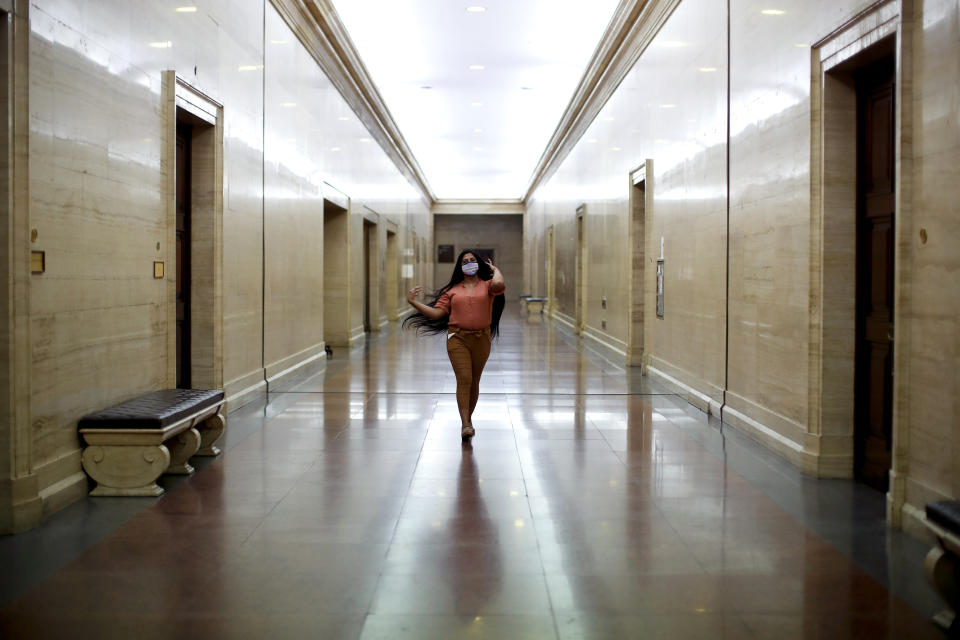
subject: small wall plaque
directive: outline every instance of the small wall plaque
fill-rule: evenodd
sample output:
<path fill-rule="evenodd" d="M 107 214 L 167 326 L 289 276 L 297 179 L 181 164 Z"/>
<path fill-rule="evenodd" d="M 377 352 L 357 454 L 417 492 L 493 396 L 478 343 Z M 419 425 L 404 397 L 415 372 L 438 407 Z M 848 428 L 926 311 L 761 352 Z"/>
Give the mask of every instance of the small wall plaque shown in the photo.
<path fill-rule="evenodd" d="M 154 279 L 160 279 L 164 277 L 164 261 L 156 261 L 153 263 L 154 267 Z"/>
<path fill-rule="evenodd" d="M 444 244 L 437 245 L 437 263 L 450 263 L 454 262 L 455 256 L 454 249 L 454 245 Z"/>
<path fill-rule="evenodd" d="M 45 272 L 45 251 L 31 251 L 31 270 L 33 274 L 41 274 Z"/>

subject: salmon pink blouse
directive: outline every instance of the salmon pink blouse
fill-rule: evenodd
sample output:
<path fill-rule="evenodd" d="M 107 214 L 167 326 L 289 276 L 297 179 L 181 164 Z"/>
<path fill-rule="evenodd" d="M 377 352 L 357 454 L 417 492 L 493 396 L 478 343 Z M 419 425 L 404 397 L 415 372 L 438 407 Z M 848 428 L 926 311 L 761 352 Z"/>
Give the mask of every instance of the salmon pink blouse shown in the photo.
<path fill-rule="evenodd" d="M 490 291 L 490 280 L 479 280 L 469 293 L 462 282 L 449 289 L 437 301 L 434 307 L 449 312 L 449 324 L 468 330 L 477 330 L 489 327 L 492 319 L 493 298 L 497 295 L 502 295 L 502 292 L 496 294 Z"/>

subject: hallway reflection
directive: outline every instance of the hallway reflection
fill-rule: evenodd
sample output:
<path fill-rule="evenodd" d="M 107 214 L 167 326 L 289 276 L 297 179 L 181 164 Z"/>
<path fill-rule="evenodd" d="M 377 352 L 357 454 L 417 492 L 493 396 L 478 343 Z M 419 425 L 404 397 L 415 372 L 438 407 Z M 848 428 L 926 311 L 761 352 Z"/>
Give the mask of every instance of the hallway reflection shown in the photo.
<path fill-rule="evenodd" d="M 0 635 L 7 637 L 127 637 L 153 620 L 156 637 L 234 637 L 439 638 L 938 638 L 928 620 L 849 559 L 870 560 L 866 568 L 912 598 L 917 592 L 904 575 L 921 573 L 922 546 L 914 563 L 904 540 L 882 527 L 882 496 L 849 493 L 841 483 L 808 479 L 671 394 L 550 324 L 529 324 L 507 314 L 483 378 L 475 421 L 477 435 L 468 447 L 461 443 L 452 374 L 443 343 L 388 329 L 351 350 L 339 350 L 323 371 L 271 396 L 267 405 L 231 413 L 223 457 L 202 466 L 195 475 L 166 485 L 169 491 L 56 574 L 0 612 Z M 89 503 L 104 512 L 115 503 L 98 498 Z"/>

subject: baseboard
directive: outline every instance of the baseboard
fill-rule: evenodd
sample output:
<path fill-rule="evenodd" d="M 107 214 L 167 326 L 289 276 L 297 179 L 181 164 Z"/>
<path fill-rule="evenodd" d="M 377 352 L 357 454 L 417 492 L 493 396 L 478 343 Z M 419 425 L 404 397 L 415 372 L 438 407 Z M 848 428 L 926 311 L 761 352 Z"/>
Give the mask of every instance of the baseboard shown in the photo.
<path fill-rule="evenodd" d="M 936 542 L 935 537 L 926 525 L 926 518 L 925 509 L 916 507 L 909 504 L 904 504 L 900 509 L 901 527 L 904 531 L 913 537 L 924 541 L 932 545 Z"/>
<path fill-rule="evenodd" d="M 596 343 L 620 357 L 621 357 L 624 363 L 626 362 L 627 350 L 627 343 L 605 332 L 597 330 L 593 327 L 587 326 L 584 331 L 584 337 Z"/>
<path fill-rule="evenodd" d="M 267 387 L 265 369 L 259 368 L 224 384 L 226 403 L 225 409 L 228 413 L 252 402 L 266 399 Z"/>
<path fill-rule="evenodd" d="M 79 471 L 42 490 L 38 496 L 42 505 L 42 519 L 50 515 L 86 496 L 90 489 L 88 478 L 83 471 Z"/>
<path fill-rule="evenodd" d="M 365 331 L 362 324 L 353 328 L 349 340 L 349 347 L 352 347 L 355 343 L 364 338 Z"/>
<path fill-rule="evenodd" d="M 269 393 L 280 386 L 288 383 L 295 378 L 302 376 L 305 368 L 312 370 L 320 368 L 317 361 L 326 361 L 325 342 L 321 342 L 299 352 L 266 366 L 264 371 Z"/>
<path fill-rule="evenodd" d="M 649 363 L 645 368 L 645 372 L 650 378 L 654 379 L 684 398 L 691 404 L 706 413 L 719 415 L 722 404 L 708 394 L 701 391 L 694 386 L 662 370 L 662 368 Z"/>
<path fill-rule="evenodd" d="M 39 495 L 37 479 L 35 473 L 27 476 L 14 479 L 0 479 L 0 496 L 4 500 L 0 507 L 0 534 L 8 534 L 19 533 L 36 527 L 41 521 L 43 514 L 43 503 Z"/>
<path fill-rule="evenodd" d="M 305 358 L 272 375 L 267 378 L 267 393 L 279 391 L 286 387 L 313 375 L 322 370 L 326 365 L 326 354 L 323 342 L 319 346 L 319 352 L 310 354 L 306 351 L 301 353 Z M 308 351 L 314 351 L 314 347 Z"/>
<path fill-rule="evenodd" d="M 570 329 L 570 330 L 575 331 L 575 319 L 559 311 L 554 310 L 550 317 L 554 320 L 564 325 Z"/>

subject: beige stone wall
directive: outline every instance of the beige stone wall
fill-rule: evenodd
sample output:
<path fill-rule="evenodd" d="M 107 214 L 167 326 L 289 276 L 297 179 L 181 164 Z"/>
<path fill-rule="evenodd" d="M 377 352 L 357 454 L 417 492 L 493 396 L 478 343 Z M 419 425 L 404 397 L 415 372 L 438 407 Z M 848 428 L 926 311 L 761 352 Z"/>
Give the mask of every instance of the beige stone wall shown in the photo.
<path fill-rule="evenodd" d="M 556 278 L 555 308 L 562 320 L 574 317 L 575 211 L 584 203 L 588 251 L 586 331 L 616 347 L 628 339 L 626 309 L 614 306 L 628 296 L 628 179 L 630 171 L 652 158 L 652 210 L 647 211 L 644 348 L 648 371 L 682 391 L 699 406 L 722 413 L 726 420 L 814 474 L 850 475 L 852 414 L 837 411 L 839 397 L 851 404 L 850 358 L 837 362 L 834 324 L 851 301 L 835 298 L 844 289 L 821 250 L 837 244 L 843 221 L 822 220 L 819 130 L 818 49 L 810 49 L 873 4 L 865 0 L 792 4 L 783 15 L 763 13 L 769 4 L 753 0 L 732 1 L 729 67 L 723 3 L 684 0 L 567 158 L 527 204 L 525 288 L 546 296 L 549 276 Z M 960 93 L 956 82 L 943 82 L 958 75 L 960 7 L 946 0 L 890 2 L 847 36 L 874 43 L 880 34 L 895 34 L 901 47 L 898 210 L 894 479 L 890 496 L 891 521 L 915 529 L 923 503 L 936 498 L 960 496 L 960 432 L 958 428 L 957 324 L 960 290 L 951 275 L 960 265 L 960 228 L 955 224 L 960 185 L 948 177 L 960 158 L 960 125 L 955 116 Z M 654 319 L 653 270 L 663 237 L 665 266 L 665 318 Z M 554 227 L 557 257 L 551 275 L 545 236 Z M 608 298 L 607 331 L 599 330 L 598 295 Z"/>
<path fill-rule="evenodd" d="M 556 174 L 536 194 L 529 210 L 532 239 L 541 254 L 546 255 L 545 228 L 554 225 L 556 309 L 566 319 L 575 318 L 576 210 L 583 203 L 587 251 L 585 312 L 586 332 L 625 353 L 628 337 L 628 288 L 630 281 L 628 191 L 630 173 L 651 158 L 654 208 L 647 212 L 647 270 L 655 269 L 661 235 L 664 239 L 665 277 L 665 318 L 646 322 L 648 364 L 706 395 L 718 405 L 722 402 L 724 363 L 725 265 L 725 71 L 725 42 L 717 28 L 726 17 L 718 3 L 691 0 L 682 3 Z M 539 292 L 546 296 L 546 274 L 538 269 Z M 646 308 L 654 308 L 650 297 Z"/>
<path fill-rule="evenodd" d="M 452 244 L 455 248 L 455 256 L 465 249 L 469 248 L 484 249 L 491 248 L 495 250 L 495 264 L 502 271 L 507 287 L 507 301 L 513 301 L 520 295 L 523 282 L 522 275 L 523 235 L 522 216 L 515 214 L 474 214 L 452 215 L 444 214 L 435 216 L 434 225 L 434 259 L 436 255 L 436 246 L 440 244 Z M 444 285 L 449 281 L 454 265 L 449 263 L 435 265 L 434 281 L 438 287 Z"/>
<path fill-rule="evenodd" d="M 322 364 L 323 332 L 323 182 L 331 184 L 348 196 L 353 212 L 379 206 L 383 220 L 397 230 L 402 252 L 413 233 L 430 237 L 429 207 L 377 145 L 268 2 L 215 4 L 187 14 L 146 0 L 115 4 L 43 0 L 29 5 L 29 29 L 18 40 L 25 55 L 17 63 L 29 81 L 19 97 L 30 96 L 22 148 L 29 151 L 29 227 L 38 231 L 31 249 L 46 251 L 46 273 L 25 278 L 29 291 L 15 299 L 30 301 L 25 317 L 29 332 L 28 364 L 15 373 L 30 393 L 0 437 L 5 457 L 16 464 L 2 467 L 0 530 L 34 525 L 37 517 L 19 518 L 17 510 L 39 500 L 47 513 L 86 493 L 76 422 L 82 415 L 147 391 L 170 386 L 170 294 L 176 267 L 169 216 L 171 173 L 163 72 L 173 70 L 196 90 L 222 106 L 222 352 L 215 361 L 232 407 L 264 395 L 266 380 Z M 5 250 L 23 256 L 20 240 L 6 237 Z M 153 262 L 165 261 L 165 279 L 153 279 Z M 25 276 L 25 259 L 9 281 Z M 16 298 L 8 287 L 6 304 Z"/>
<path fill-rule="evenodd" d="M 904 483 L 894 509 L 905 499 L 905 525 L 916 532 L 921 509 L 928 500 L 960 497 L 960 329 L 960 282 L 955 275 L 960 271 L 960 207 L 960 186 L 954 175 L 960 159 L 960 122 L 957 118 L 957 106 L 960 102 L 960 84 L 943 80 L 960 76 L 960 5 L 946 0 L 927 0 L 914 18 L 913 91 L 913 113 L 908 122 L 913 131 L 912 220 L 897 222 L 904 227 L 898 247 L 901 291 L 897 330 L 897 349 L 904 343 L 909 356 L 898 369 L 902 379 L 897 391 L 899 424 L 895 437 L 895 470 Z M 926 242 L 921 241 L 921 231 L 926 231 Z"/>

